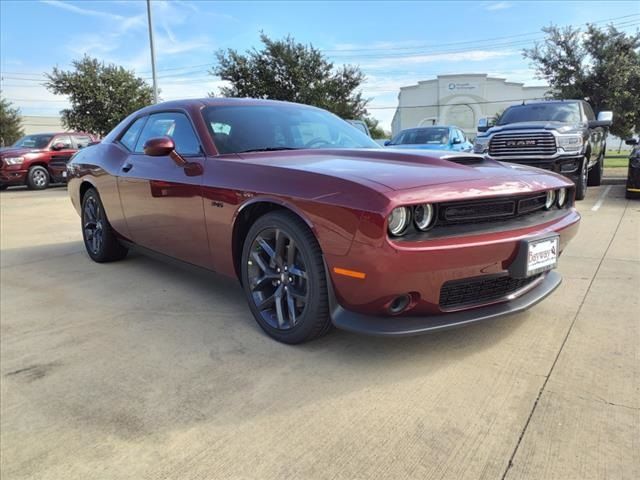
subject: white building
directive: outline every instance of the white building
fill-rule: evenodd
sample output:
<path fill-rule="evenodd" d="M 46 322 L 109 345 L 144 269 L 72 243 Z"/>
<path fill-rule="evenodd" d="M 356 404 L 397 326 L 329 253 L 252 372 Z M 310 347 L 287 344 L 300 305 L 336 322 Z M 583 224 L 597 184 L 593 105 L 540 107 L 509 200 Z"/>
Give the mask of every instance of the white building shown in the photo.
<path fill-rule="evenodd" d="M 476 127 L 479 118 L 496 115 L 512 104 L 520 103 L 524 100 L 542 99 L 549 90 L 547 86 L 528 87 L 521 83 L 509 82 L 502 78 L 489 77 L 485 74 L 458 74 L 456 75 L 439 75 L 436 79 L 421 81 L 416 85 L 401 87 L 398 97 L 398 106 L 392 121 L 392 132 L 394 136 L 403 129 L 429 125 L 455 125 L 463 129 L 470 138 L 476 137 Z"/>
<path fill-rule="evenodd" d="M 60 116 L 21 116 L 22 124 L 21 124 L 25 134 L 47 133 L 62 132 L 67 130 L 62 125 Z"/>

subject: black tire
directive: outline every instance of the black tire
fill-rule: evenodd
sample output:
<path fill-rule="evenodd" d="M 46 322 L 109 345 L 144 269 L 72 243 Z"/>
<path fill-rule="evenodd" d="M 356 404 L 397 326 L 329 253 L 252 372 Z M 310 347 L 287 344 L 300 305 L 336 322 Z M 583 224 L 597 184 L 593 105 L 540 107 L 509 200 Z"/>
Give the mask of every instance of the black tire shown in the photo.
<path fill-rule="evenodd" d="M 625 198 L 630 199 L 640 199 L 640 193 L 638 192 L 631 192 L 627 190 L 625 190 Z"/>
<path fill-rule="evenodd" d="M 91 259 L 99 263 L 115 261 L 122 259 L 127 255 L 128 249 L 119 242 L 108 220 L 98 193 L 94 188 L 90 188 L 85 193 L 82 199 L 81 222 L 84 244 L 87 252 Z"/>
<path fill-rule="evenodd" d="M 321 249 L 314 235 L 308 227 L 300 218 L 288 211 L 275 211 L 260 217 L 250 228 L 244 243 L 241 261 L 241 280 L 251 311 L 260 327 L 270 336 L 278 341 L 289 344 L 297 344 L 317 338 L 327 333 L 333 327 L 330 318 L 326 275 Z M 259 302 L 264 308 L 258 307 Z"/>
<path fill-rule="evenodd" d="M 599 158 L 596 164 L 589 170 L 588 175 L 587 186 L 600 186 L 602 181 L 603 171 L 604 153 Z"/>
<path fill-rule="evenodd" d="M 44 167 L 40 166 L 32 166 L 29 170 L 27 176 L 27 185 L 29 189 L 34 190 L 41 190 L 45 189 L 49 186 L 50 180 L 49 173 Z"/>
<path fill-rule="evenodd" d="M 586 157 L 582 160 L 580 170 L 576 177 L 573 179 L 576 186 L 576 190 L 575 197 L 576 200 L 582 200 L 586 197 L 587 183 L 587 165 L 588 161 Z"/>

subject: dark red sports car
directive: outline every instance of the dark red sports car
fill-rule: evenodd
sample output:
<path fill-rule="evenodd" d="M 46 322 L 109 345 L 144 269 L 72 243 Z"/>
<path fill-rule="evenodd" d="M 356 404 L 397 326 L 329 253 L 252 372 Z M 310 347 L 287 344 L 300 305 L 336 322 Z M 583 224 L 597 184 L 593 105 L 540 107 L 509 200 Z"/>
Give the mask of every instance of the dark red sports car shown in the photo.
<path fill-rule="evenodd" d="M 244 99 L 207 99 L 169 102 L 145 108 L 129 116 L 99 144 L 80 151 L 68 165 L 70 198 L 81 217 L 86 251 L 97 263 L 121 259 L 135 246 L 240 279 L 256 322 L 273 338 L 288 343 L 304 342 L 327 332 L 332 324 L 351 331 L 384 335 L 410 335 L 443 329 L 524 310 L 550 294 L 562 280 L 554 268 L 561 252 L 577 230 L 580 217 L 573 205 L 573 184 L 561 176 L 538 169 L 489 160 L 473 154 L 384 149 L 349 124 L 322 109 L 282 102 Z"/>

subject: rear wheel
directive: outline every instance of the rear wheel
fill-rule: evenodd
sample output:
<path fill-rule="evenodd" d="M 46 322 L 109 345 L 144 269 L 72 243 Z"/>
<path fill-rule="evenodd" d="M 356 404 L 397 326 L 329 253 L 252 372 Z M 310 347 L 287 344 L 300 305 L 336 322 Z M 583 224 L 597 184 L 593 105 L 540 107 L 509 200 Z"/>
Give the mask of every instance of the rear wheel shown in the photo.
<path fill-rule="evenodd" d="M 586 197 L 587 181 L 587 159 L 586 157 L 582 160 L 580 170 L 577 176 L 574 180 L 576 187 L 575 200 L 582 200 Z"/>
<path fill-rule="evenodd" d="M 29 169 L 27 177 L 27 184 L 29 189 L 36 190 L 41 190 L 47 188 L 50 180 L 48 172 L 44 167 L 40 166 L 34 166 Z"/>
<path fill-rule="evenodd" d="M 96 190 L 90 187 L 85 193 L 82 200 L 82 212 L 81 216 L 83 237 L 86 250 L 89 256 L 95 261 L 100 263 L 113 261 L 122 259 L 127 255 L 128 249 L 120 244 L 112 228 L 109 223 L 100 198 Z"/>
<path fill-rule="evenodd" d="M 329 311 L 326 276 L 322 254 L 316 239 L 306 224 L 291 212 L 279 211 L 266 214 L 257 220 L 250 229 L 245 240 L 242 256 L 241 272 L 243 286 L 251 311 L 260 327 L 273 338 L 282 342 L 292 344 L 301 343 L 318 337 L 329 331 L 332 325 L 329 316 Z"/>
<path fill-rule="evenodd" d="M 603 171 L 604 153 L 599 156 L 597 163 L 591 168 L 588 174 L 588 180 L 587 182 L 588 186 L 600 186 L 602 181 Z"/>

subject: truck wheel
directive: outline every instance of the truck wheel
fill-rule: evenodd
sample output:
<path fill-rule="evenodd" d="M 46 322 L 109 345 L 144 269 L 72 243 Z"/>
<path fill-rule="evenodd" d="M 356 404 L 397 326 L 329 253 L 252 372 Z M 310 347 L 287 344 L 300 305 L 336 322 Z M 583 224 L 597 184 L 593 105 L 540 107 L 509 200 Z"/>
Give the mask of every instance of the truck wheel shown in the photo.
<path fill-rule="evenodd" d="M 580 172 L 574 181 L 576 188 L 575 200 L 582 200 L 586 197 L 587 183 L 587 178 L 588 174 L 587 169 L 587 165 L 588 161 L 586 157 L 582 160 Z"/>
<path fill-rule="evenodd" d="M 91 259 L 99 263 L 115 261 L 123 258 L 128 254 L 128 249 L 121 244 L 116 237 L 115 233 L 109 223 L 98 193 L 93 187 L 87 190 L 82 199 L 81 223 L 84 243 L 87 252 Z"/>
<path fill-rule="evenodd" d="M 326 274 L 321 250 L 315 237 L 305 223 L 292 213 L 284 211 L 276 211 L 262 216 L 252 225 L 245 239 L 241 262 L 242 283 L 251 311 L 260 327 L 271 337 L 283 343 L 294 344 L 305 342 L 323 335 L 331 329 L 332 325 L 329 315 L 329 307 Z"/>
<path fill-rule="evenodd" d="M 588 173 L 588 180 L 587 182 L 588 186 L 600 186 L 602 181 L 603 171 L 604 154 L 601 154 L 597 162 Z"/>
<path fill-rule="evenodd" d="M 47 188 L 50 180 L 48 172 L 44 167 L 40 166 L 34 166 L 29 169 L 27 180 L 27 184 L 29 189 L 34 190 L 41 190 Z"/>

